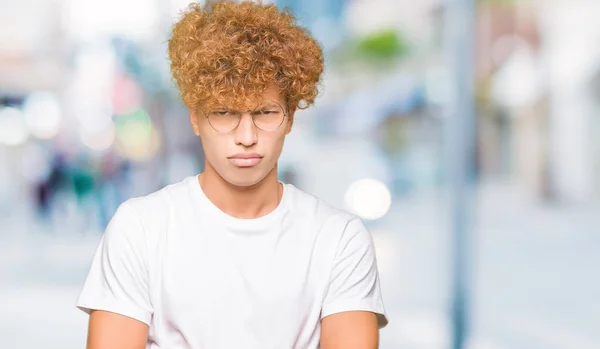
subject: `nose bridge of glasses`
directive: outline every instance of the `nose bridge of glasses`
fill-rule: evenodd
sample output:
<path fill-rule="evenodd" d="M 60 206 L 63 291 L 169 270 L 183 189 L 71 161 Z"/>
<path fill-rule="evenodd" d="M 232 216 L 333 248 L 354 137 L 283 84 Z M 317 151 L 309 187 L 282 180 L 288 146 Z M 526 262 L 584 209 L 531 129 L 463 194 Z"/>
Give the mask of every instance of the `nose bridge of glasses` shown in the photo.
<path fill-rule="evenodd" d="M 254 118 L 255 118 L 254 111 L 252 110 L 248 110 L 246 111 L 235 111 L 234 114 L 237 118 L 237 128 L 238 128 L 244 123 L 244 119 L 246 119 L 250 124 L 250 126 L 255 127 L 255 123 Z M 245 118 L 246 114 L 248 117 Z"/>

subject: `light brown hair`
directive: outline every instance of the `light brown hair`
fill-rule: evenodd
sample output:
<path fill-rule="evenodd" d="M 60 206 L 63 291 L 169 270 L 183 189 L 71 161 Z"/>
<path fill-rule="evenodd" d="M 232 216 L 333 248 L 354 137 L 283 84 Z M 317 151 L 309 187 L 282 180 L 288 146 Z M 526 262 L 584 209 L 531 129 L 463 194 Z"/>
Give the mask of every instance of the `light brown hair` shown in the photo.
<path fill-rule="evenodd" d="M 281 11 L 274 5 L 266 5 L 249 2 L 237 3 L 222 1 L 207 9 L 193 3 L 185 10 L 181 19 L 174 25 L 169 43 L 169 54 L 171 62 L 171 72 L 185 104 L 192 110 L 201 107 L 210 108 L 226 106 L 243 106 L 275 84 L 281 93 L 290 109 L 303 109 L 314 103 L 323 70 L 323 54 L 320 46 L 307 31 L 296 23 L 296 18 L 287 10 Z"/>

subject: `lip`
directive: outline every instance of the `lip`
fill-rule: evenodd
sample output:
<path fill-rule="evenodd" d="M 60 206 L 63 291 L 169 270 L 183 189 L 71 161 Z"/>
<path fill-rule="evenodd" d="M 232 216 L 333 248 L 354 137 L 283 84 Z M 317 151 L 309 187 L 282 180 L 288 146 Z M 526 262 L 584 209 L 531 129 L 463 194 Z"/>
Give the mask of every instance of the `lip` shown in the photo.
<path fill-rule="evenodd" d="M 228 158 L 233 164 L 239 167 L 251 167 L 257 164 L 262 160 L 262 156 L 260 154 L 254 153 L 241 153 L 228 157 Z"/>

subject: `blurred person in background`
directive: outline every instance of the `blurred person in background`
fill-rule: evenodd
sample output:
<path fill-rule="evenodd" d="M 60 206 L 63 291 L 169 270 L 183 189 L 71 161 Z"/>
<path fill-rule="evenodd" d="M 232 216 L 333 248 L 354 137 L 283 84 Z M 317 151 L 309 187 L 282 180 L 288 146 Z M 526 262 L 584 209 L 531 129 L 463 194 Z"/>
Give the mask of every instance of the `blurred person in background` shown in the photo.
<path fill-rule="evenodd" d="M 49 219 L 50 209 L 53 199 L 57 191 L 64 190 L 67 184 L 68 179 L 67 178 L 65 162 L 61 154 L 56 154 L 51 163 L 49 175 L 36 183 L 35 190 L 36 206 L 41 217 L 45 219 Z"/>
<path fill-rule="evenodd" d="M 296 109 L 306 109 L 314 103 L 323 70 L 323 55 L 320 46 L 297 22 L 292 14 L 275 6 L 250 3 L 217 2 L 205 8 L 193 3 L 174 27 L 169 45 L 172 73 L 190 113 L 192 129 L 202 142 L 205 158 L 204 171 L 146 196 L 130 199 L 121 204 L 112 218 L 98 247 L 77 306 L 89 314 L 88 348 L 320 348 L 326 349 L 377 348 L 380 329 L 387 324 L 380 288 L 376 257 L 371 235 L 360 218 L 335 208 L 279 179 L 277 166 L 286 136 L 291 132 Z"/>

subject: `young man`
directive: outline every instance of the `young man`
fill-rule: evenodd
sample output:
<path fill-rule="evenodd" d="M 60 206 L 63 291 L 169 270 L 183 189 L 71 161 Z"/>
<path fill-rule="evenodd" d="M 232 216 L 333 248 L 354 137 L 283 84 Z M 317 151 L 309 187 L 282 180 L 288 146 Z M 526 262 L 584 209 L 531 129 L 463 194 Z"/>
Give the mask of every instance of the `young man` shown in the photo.
<path fill-rule="evenodd" d="M 378 347 L 378 330 L 387 324 L 381 297 L 375 253 L 370 234 L 359 218 L 335 208 L 277 179 L 277 163 L 287 134 L 292 130 L 295 109 L 313 104 L 323 67 L 322 51 L 314 40 L 296 24 L 293 16 L 270 5 L 219 2 L 207 10 L 193 4 L 174 27 L 169 47 L 173 76 L 189 109 L 193 132 L 201 138 L 206 160 L 204 172 L 143 197 L 131 199 L 121 205 L 111 220 L 100 243 L 76 306 L 89 313 L 88 349 L 150 348 L 231 349 L 286 349 L 290 348 L 365 349 Z"/>

